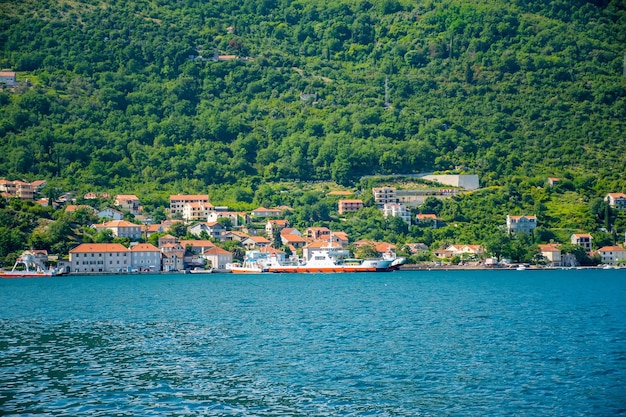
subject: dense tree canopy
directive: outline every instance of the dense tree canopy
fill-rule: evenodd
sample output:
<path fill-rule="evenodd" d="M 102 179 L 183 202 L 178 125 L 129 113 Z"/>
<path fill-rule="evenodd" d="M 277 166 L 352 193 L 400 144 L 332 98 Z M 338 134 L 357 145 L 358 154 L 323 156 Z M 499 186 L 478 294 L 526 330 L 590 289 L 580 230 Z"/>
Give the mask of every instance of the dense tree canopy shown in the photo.
<path fill-rule="evenodd" d="M 368 1 L 161 2 L 90 1 L 64 2 L 51 0 L 8 4 L 0 8 L 0 66 L 17 70 L 23 86 L 0 95 L 0 173 L 11 178 L 47 178 L 64 187 L 133 189 L 146 182 L 155 190 L 200 189 L 212 184 L 237 183 L 251 176 L 263 181 L 282 179 L 331 179 L 347 185 L 365 174 L 461 169 L 479 173 L 484 183 L 504 183 L 509 176 L 534 174 L 593 173 L 614 188 L 624 174 L 623 150 L 626 114 L 626 80 L 623 73 L 626 38 L 626 10 L 620 1 L 469 2 L 460 0 L 405 2 L 396 0 Z M 238 60 L 214 61 L 215 55 L 238 55 Z"/>

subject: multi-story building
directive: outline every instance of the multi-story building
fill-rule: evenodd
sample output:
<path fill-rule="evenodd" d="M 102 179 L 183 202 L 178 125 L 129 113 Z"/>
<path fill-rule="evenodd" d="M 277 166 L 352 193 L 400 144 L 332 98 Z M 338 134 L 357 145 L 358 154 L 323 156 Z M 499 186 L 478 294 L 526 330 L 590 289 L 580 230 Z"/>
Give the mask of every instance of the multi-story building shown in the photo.
<path fill-rule="evenodd" d="M 216 239 L 220 239 L 223 232 L 227 231 L 220 223 L 216 222 L 202 222 L 193 226 L 188 229 L 190 233 L 196 236 L 201 236 L 202 232 L 206 232 L 209 237 Z"/>
<path fill-rule="evenodd" d="M 265 227 L 266 235 L 271 238 L 273 237 L 276 230 L 280 231 L 281 230 L 285 228 L 288 228 L 290 225 L 288 220 L 281 219 L 279 220 L 268 220 Z"/>
<path fill-rule="evenodd" d="M 605 196 L 604 201 L 607 201 L 609 203 L 610 207 L 621 210 L 625 210 L 626 208 L 626 194 L 622 193 L 610 193 Z"/>
<path fill-rule="evenodd" d="M 512 234 L 515 233 L 529 233 L 537 227 L 537 219 L 535 215 L 527 216 L 524 215 L 520 216 L 513 216 L 507 215 L 506 222 L 508 232 Z"/>
<path fill-rule="evenodd" d="M 319 240 L 323 240 L 328 241 L 330 238 L 331 230 L 326 227 L 309 227 L 305 232 L 305 236 L 310 239 L 315 241 Z"/>
<path fill-rule="evenodd" d="M 130 251 L 131 255 L 131 267 L 140 271 L 145 271 L 156 272 L 161 271 L 161 251 L 153 245 L 148 243 L 141 243 L 131 247 Z"/>
<path fill-rule="evenodd" d="M 138 197 L 134 195 L 117 195 L 115 198 L 115 205 L 119 207 L 123 210 L 127 210 L 134 215 L 138 215 L 140 212 L 140 201 Z"/>
<path fill-rule="evenodd" d="M 392 216 L 399 217 L 403 219 L 406 223 L 411 224 L 411 214 L 409 209 L 405 205 L 397 203 L 386 203 L 383 207 L 383 214 L 385 217 Z"/>
<path fill-rule="evenodd" d="M 242 242 L 242 245 L 248 250 L 259 249 L 270 245 L 271 242 L 267 239 L 261 236 L 250 236 Z"/>
<path fill-rule="evenodd" d="M 398 203 L 398 201 L 396 193 L 396 189 L 391 187 L 380 187 L 378 188 L 374 188 L 372 189 L 375 202 L 378 209 L 383 209 L 385 204 L 392 203 Z"/>
<path fill-rule="evenodd" d="M 572 234 L 571 237 L 571 244 L 583 247 L 587 252 L 591 251 L 592 247 L 592 243 L 593 237 L 589 234 Z"/>
<path fill-rule="evenodd" d="M 439 227 L 440 220 L 437 216 L 436 214 L 417 214 L 416 216 L 416 220 L 417 224 L 430 225 L 435 229 Z"/>
<path fill-rule="evenodd" d="M 547 261 L 551 266 L 562 266 L 562 253 L 559 244 L 543 244 L 538 246 L 541 254 Z"/>
<path fill-rule="evenodd" d="M 105 223 L 94 225 L 94 228 L 99 231 L 106 229 L 111 230 L 114 236 L 122 238 L 136 239 L 140 239 L 142 236 L 142 225 L 135 224 L 128 221 L 122 220 L 113 220 Z"/>
<path fill-rule="evenodd" d="M 105 219 L 118 220 L 123 220 L 124 216 L 124 213 L 118 210 L 110 208 L 105 208 L 107 209 L 102 210 L 97 213 L 97 217 Z"/>
<path fill-rule="evenodd" d="M 183 208 L 182 215 L 183 219 L 188 222 L 200 220 L 206 220 L 208 216 L 209 212 L 213 211 L 213 207 L 210 203 L 194 202 L 185 203 Z"/>
<path fill-rule="evenodd" d="M 209 195 L 183 195 L 180 194 L 176 195 L 170 195 L 170 215 L 182 214 L 186 203 L 202 203 L 206 206 L 211 206 L 209 202 Z"/>
<path fill-rule="evenodd" d="M 250 223 L 250 215 L 244 212 L 239 212 L 219 211 L 211 211 L 208 213 L 206 221 L 210 223 L 215 222 L 220 218 L 225 217 L 231 219 L 231 225 L 234 227 L 242 226 L 246 224 Z"/>
<path fill-rule="evenodd" d="M 296 229 L 290 228 L 286 228 L 281 231 L 281 242 L 282 244 L 291 248 L 296 249 L 303 247 L 307 243 L 306 239 L 302 237 L 301 233 Z"/>
<path fill-rule="evenodd" d="M 601 248 L 597 252 L 601 257 L 603 263 L 608 264 L 616 264 L 621 261 L 626 261 L 626 249 L 622 247 L 618 246 L 606 246 Z"/>
<path fill-rule="evenodd" d="M 233 262 L 233 258 L 232 253 L 216 246 L 215 246 L 203 252 L 203 256 L 206 260 L 213 268 L 220 269 L 225 269 L 226 265 Z"/>
<path fill-rule="evenodd" d="M 279 216 L 281 215 L 283 210 L 279 209 L 271 209 L 263 207 L 259 207 L 251 212 L 251 216 L 256 217 L 274 217 Z"/>
<path fill-rule="evenodd" d="M 132 267 L 130 251 L 122 245 L 117 243 L 84 243 L 69 251 L 71 272 L 78 273 L 111 272 L 128 272 Z"/>
<path fill-rule="evenodd" d="M 338 213 L 341 214 L 358 211 L 363 208 L 363 201 L 359 199 L 343 199 L 338 201 Z"/>
<path fill-rule="evenodd" d="M 33 200 L 34 196 L 34 187 L 30 183 L 18 180 L 14 181 L 9 181 L 4 179 L 0 181 L 0 193 L 4 194 L 7 197 L 14 197 L 19 198 L 25 200 Z"/>

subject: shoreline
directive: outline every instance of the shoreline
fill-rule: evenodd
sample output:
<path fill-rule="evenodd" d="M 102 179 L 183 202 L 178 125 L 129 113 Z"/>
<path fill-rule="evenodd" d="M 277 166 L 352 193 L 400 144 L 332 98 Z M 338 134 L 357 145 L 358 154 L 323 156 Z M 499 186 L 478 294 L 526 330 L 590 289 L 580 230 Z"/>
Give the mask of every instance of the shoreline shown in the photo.
<path fill-rule="evenodd" d="M 519 264 L 506 266 L 470 265 L 444 265 L 422 264 L 406 264 L 399 267 L 396 271 L 498 271 L 518 271 Z M 83 272 L 77 273 L 71 272 L 51 277 L 2 277 L 2 279 L 54 278 L 69 276 L 104 276 L 127 275 L 200 275 L 227 274 L 232 274 L 231 270 L 221 269 L 214 269 L 211 273 L 199 274 L 194 274 L 187 271 L 162 271 L 140 272 Z M 626 270 L 626 265 L 622 266 L 611 266 L 607 268 L 608 265 L 567 267 L 526 265 L 523 270 L 530 271 L 549 271 L 572 270 Z M 376 273 L 386 273 L 395 271 L 382 271 Z M 273 274 L 266 272 L 258 274 L 268 275 Z M 338 274 L 347 274 L 345 273 L 335 273 Z"/>
<path fill-rule="evenodd" d="M 519 265 L 501 266 L 475 265 L 441 265 L 419 264 L 408 264 L 400 266 L 399 271 L 417 271 L 440 270 L 484 270 L 503 271 L 507 270 L 516 271 Z M 529 266 L 525 266 L 525 270 L 586 270 L 619 269 L 626 269 L 626 267 L 614 266 L 606 269 L 606 265 L 592 266 L 582 266 L 570 267 L 564 266 L 560 267 L 556 266 L 543 266 L 531 265 Z"/>
<path fill-rule="evenodd" d="M 410 271 L 517 271 L 518 265 L 502 266 L 468 265 L 438 265 L 416 264 L 406 264 L 396 270 L 405 272 Z M 86 276 L 121 275 L 197 275 L 210 276 L 214 274 L 232 274 L 231 270 L 213 270 L 213 272 L 208 274 L 192 274 L 188 272 L 180 271 L 133 272 L 114 272 L 70 273 L 61 276 Z M 611 270 L 620 269 L 626 269 L 626 267 L 614 266 L 610 268 L 605 268 L 605 266 L 589 266 L 567 267 L 547 267 L 532 265 L 527 267 L 523 270 L 530 271 L 549 271 L 572 270 L 600 270 L 607 269 Z M 258 274 L 267 275 L 274 275 L 274 273 L 265 272 Z M 376 272 L 384 274 L 395 271 L 387 271 L 383 272 Z M 353 273 L 334 273 L 344 275 Z"/>

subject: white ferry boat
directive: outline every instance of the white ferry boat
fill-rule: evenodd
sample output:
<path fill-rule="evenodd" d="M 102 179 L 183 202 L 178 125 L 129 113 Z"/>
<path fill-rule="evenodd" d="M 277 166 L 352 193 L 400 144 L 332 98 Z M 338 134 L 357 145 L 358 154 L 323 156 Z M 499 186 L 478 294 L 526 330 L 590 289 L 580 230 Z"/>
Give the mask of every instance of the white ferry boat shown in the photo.
<path fill-rule="evenodd" d="M 271 262 L 267 264 L 267 271 L 277 273 L 323 273 L 386 272 L 392 270 L 391 265 L 393 261 L 385 259 L 366 259 L 340 258 L 337 251 L 329 250 L 317 250 L 312 252 L 311 258 L 307 262 L 296 264 L 281 264 L 274 258 Z"/>

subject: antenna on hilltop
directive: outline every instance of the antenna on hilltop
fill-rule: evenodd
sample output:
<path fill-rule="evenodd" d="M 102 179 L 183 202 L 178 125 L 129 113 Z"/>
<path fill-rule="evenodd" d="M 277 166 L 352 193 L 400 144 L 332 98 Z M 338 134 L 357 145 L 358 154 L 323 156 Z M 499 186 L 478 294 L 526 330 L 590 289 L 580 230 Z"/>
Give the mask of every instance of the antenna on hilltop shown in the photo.
<path fill-rule="evenodd" d="M 626 77 L 626 51 L 624 54 L 623 72 L 623 76 Z"/>

